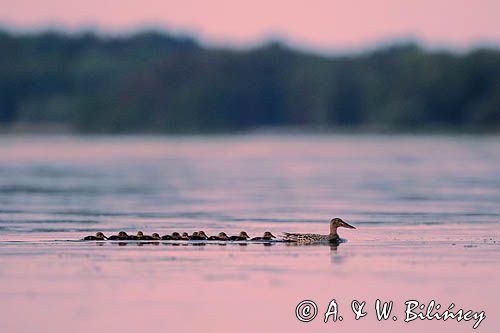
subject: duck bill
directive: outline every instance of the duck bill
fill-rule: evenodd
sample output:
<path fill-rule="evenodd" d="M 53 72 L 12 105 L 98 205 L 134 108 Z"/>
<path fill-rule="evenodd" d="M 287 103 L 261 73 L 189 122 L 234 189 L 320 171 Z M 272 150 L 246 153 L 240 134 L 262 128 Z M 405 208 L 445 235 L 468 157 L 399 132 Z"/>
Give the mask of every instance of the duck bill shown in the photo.
<path fill-rule="evenodd" d="M 344 227 L 350 229 L 356 229 L 355 227 L 345 222 L 341 222 L 343 223 L 339 226 Z"/>

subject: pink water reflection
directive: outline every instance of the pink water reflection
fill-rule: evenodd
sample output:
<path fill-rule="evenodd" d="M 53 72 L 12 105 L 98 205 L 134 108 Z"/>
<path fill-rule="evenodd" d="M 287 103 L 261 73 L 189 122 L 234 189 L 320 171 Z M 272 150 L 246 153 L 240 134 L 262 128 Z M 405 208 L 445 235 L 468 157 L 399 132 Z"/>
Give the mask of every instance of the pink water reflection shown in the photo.
<path fill-rule="evenodd" d="M 350 234 L 350 241 L 335 249 L 328 246 L 249 245 L 245 246 L 236 245 L 174 246 L 166 244 L 138 246 L 134 243 L 123 246 L 107 243 L 100 247 L 92 243 L 4 244 L 0 246 L 1 281 L 0 324 L 2 331 L 15 332 L 43 331 L 65 332 L 69 326 L 75 332 L 106 329 L 128 332 L 146 329 L 168 331 L 189 331 L 200 330 L 210 332 L 232 329 L 244 332 L 279 330 L 300 331 L 306 330 L 329 331 L 337 329 L 346 331 L 397 332 L 404 330 L 410 332 L 441 332 L 445 330 L 456 332 L 470 332 L 472 323 L 425 321 L 404 324 L 404 300 L 416 299 L 426 303 L 433 299 L 446 306 L 453 302 L 459 307 L 486 311 L 487 319 L 479 326 L 482 332 L 494 332 L 499 323 L 494 314 L 500 304 L 496 293 L 499 261 L 498 226 L 465 228 L 460 226 L 428 226 L 424 227 L 389 228 L 369 227 Z M 304 299 L 315 299 L 321 312 L 312 323 L 300 323 L 294 316 L 295 304 Z M 394 314 L 399 317 L 398 321 L 378 322 L 374 316 L 373 304 L 377 298 L 395 301 Z M 324 324 L 320 315 L 334 297 L 339 304 L 341 314 L 345 319 L 341 322 Z M 361 321 L 354 321 L 349 304 L 354 299 L 367 301 L 369 315 Z"/>

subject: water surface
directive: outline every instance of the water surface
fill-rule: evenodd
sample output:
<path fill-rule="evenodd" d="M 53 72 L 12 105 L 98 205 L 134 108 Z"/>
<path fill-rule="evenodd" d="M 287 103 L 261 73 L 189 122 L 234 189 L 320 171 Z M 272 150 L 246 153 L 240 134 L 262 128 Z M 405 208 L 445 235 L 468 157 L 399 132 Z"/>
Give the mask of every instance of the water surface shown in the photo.
<path fill-rule="evenodd" d="M 417 299 L 427 304 L 433 298 L 445 307 L 454 302 L 459 307 L 486 312 L 487 318 L 477 330 L 491 333 L 500 327 L 495 315 L 499 308 L 498 291 L 500 255 L 500 141 L 499 137 L 447 136 L 306 136 L 245 135 L 212 137 L 64 137 L 4 136 L 0 138 L 0 332 L 65 332 L 70 325 L 73 331 L 159 329 L 163 331 L 218 331 L 235 328 L 239 331 L 304 330 L 398 332 L 404 329 L 411 332 L 467 332 L 472 330 L 472 323 L 426 321 L 404 322 L 404 300 Z M 99 230 L 110 235 L 121 230 L 167 233 L 202 229 L 211 235 L 223 230 L 234 235 L 244 229 L 253 237 L 266 232 L 328 232 L 327 221 L 336 215 L 357 226 L 357 230 L 339 230 L 348 242 L 337 247 L 248 244 L 202 245 L 87 243 L 72 241 Z M 311 323 L 300 323 L 295 317 L 295 307 L 303 298 L 317 301 L 321 314 Z M 397 321 L 378 322 L 372 312 L 375 299 L 393 300 Z M 324 324 L 321 316 L 331 299 L 337 299 L 344 321 Z M 356 322 L 349 307 L 352 299 L 366 300 L 368 316 Z"/>

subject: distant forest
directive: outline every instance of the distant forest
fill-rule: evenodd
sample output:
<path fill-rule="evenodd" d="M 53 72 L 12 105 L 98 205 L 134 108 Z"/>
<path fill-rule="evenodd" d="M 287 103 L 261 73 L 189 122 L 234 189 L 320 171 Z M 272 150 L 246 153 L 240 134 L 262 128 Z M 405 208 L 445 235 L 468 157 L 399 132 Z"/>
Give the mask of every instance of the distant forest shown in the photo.
<path fill-rule="evenodd" d="M 74 35 L 52 32 L 25 34 L 0 31 L 0 128 L 9 129 L 24 123 L 39 126 L 56 124 L 78 132 L 101 133 L 143 132 L 150 133 L 194 133 L 239 131 L 263 127 L 342 128 L 359 130 L 422 131 L 440 129 L 448 130 L 500 131 L 500 49 L 479 49 L 462 54 L 445 51 L 430 51 L 411 43 L 391 46 L 351 55 L 325 56 L 292 49 L 278 42 L 247 50 L 238 50 L 204 47 L 195 40 L 156 32 L 145 32 L 123 37 L 106 37 L 92 33 Z"/>

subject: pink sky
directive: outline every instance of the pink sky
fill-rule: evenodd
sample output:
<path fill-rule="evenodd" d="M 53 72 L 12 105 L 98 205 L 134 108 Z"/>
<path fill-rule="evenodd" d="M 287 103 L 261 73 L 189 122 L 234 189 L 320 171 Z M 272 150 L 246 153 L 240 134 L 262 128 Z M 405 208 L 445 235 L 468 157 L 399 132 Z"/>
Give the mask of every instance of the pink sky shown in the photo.
<path fill-rule="evenodd" d="M 131 30 L 146 26 L 170 29 L 190 33 L 208 42 L 220 44 L 243 45 L 255 43 L 270 37 L 281 37 L 294 44 L 325 50 L 331 50 L 371 46 L 378 42 L 411 37 L 432 45 L 463 48 L 483 43 L 500 45 L 500 1 L 496 0 L 312 0 L 305 1 L 285 0 L 253 0 L 249 1 L 227 0 L 89 0 L 82 1 L 68 0 L 0 0 L 0 24 L 6 27 L 28 29 L 52 26 L 74 29 L 89 27 L 112 31 Z"/>

